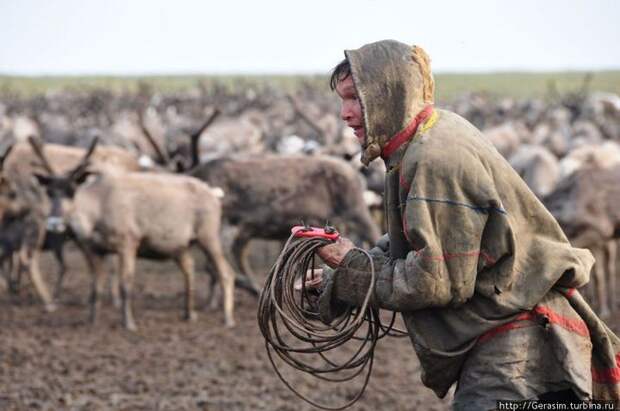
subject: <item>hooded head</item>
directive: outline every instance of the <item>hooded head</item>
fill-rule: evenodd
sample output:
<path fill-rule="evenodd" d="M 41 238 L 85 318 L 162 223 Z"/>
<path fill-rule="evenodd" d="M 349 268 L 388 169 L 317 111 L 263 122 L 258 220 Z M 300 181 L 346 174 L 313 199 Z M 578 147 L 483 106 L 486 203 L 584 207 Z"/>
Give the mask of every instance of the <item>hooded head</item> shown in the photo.
<path fill-rule="evenodd" d="M 356 50 L 345 50 L 345 56 L 350 66 L 351 74 L 363 113 L 365 132 L 365 140 L 362 144 L 362 163 L 367 164 L 380 155 L 386 144 L 396 135 L 407 128 L 427 105 L 433 104 L 434 83 L 430 67 L 430 59 L 423 49 L 417 46 L 411 46 L 392 40 L 385 40 L 366 45 Z"/>

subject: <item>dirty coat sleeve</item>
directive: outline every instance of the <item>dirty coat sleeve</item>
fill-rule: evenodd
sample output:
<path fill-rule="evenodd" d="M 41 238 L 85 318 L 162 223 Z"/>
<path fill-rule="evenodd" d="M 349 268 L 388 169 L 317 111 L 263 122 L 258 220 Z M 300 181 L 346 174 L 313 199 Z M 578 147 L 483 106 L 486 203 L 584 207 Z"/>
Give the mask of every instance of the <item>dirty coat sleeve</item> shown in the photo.
<path fill-rule="evenodd" d="M 484 166 L 473 156 L 457 158 L 430 159 L 407 169 L 401 169 L 401 206 L 404 234 L 412 249 L 405 258 L 399 259 L 392 258 L 388 251 L 380 252 L 378 248 L 371 250 L 372 262 L 375 268 L 376 281 L 371 300 L 373 306 L 401 312 L 417 310 L 430 307 L 457 306 L 471 298 L 474 292 L 477 274 L 487 263 L 485 254 L 480 248 L 489 214 L 493 212 L 503 212 L 497 196 L 488 193 L 494 193 L 492 181 Z M 326 275 L 323 290 L 319 300 L 319 307 L 323 321 L 330 322 L 348 307 L 361 305 L 371 283 L 371 264 L 367 256 L 358 250 L 351 250 L 338 268 Z M 412 178 L 407 184 L 407 175 Z"/>

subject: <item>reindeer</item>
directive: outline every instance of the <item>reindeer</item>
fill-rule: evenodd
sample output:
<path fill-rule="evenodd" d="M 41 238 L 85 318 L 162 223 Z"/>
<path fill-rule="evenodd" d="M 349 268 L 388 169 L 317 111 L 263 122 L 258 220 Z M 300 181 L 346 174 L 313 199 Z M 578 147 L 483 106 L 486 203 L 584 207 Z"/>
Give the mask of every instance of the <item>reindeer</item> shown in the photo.
<path fill-rule="evenodd" d="M 51 312 L 57 309 L 41 276 L 38 263 L 39 253 L 45 234 L 45 227 L 42 223 L 49 208 L 49 203 L 41 200 L 41 192 L 31 185 L 7 177 L 5 171 L 6 160 L 14 148 L 11 144 L 0 158 L 0 263 L 9 262 L 8 279 L 9 290 L 16 292 L 18 282 L 23 268 L 27 270 L 38 294 L 44 302 L 45 311 Z"/>
<path fill-rule="evenodd" d="M 616 253 L 617 241 L 620 237 L 620 210 L 617 205 L 620 200 L 620 166 L 609 168 L 581 168 L 560 182 L 557 188 L 544 201 L 546 206 L 559 222 L 568 237 L 575 246 L 590 248 L 595 255 L 596 261 L 594 276 L 595 282 L 595 293 L 601 316 L 606 317 L 616 310 Z"/>
<path fill-rule="evenodd" d="M 551 192 L 556 186 L 560 177 L 560 168 L 558 159 L 546 147 L 539 145 L 522 144 L 508 159 L 510 164 L 524 180 L 532 191 L 539 199 L 543 198 Z"/>
<path fill-rule="evenodd" d="M 379 237 L 380 233 L 371 216 L 365 201 L 362 183 L 356 171 L 344 161 L 324 156 L 309 157 L 303 156 L 270 156 L 248 159 L 221 158 L 201 163 L 198 150 L 200 137 L 219 111 L 216 110 L 203 126 L 191 134 L 191 163 L 185 173 L 222 189 L 225 194 L 223 201 L 223 220 L 238 228 L 232 246 L 233 258 L 242 275 L 238 276 L 236 284 L 257 296 L 259 289 L 248 261 L 249 241 L 254 238 L 285 240 L 290 234 L 291 227 L 303 221 L 309 224 L 323 225 L 327 222 L 340 223 L 351 231 L 352 237 L 373 244 Z M 166 163 L 165 150 L 157 146 L 157 142 L 143 125 L 142 130 L 159 155 L 160 162 Z"/>
<path fill-rule="evenodd" d="M 612 169 L 620 165 L 620 146 L 612 141 L 607 141 L 602 144 L 592 144 L 584 145 L 574 149 L 560 161 L 560 178 L 567 181 L 563 184 L 564 191 L 569 187 L 579 195 L 574 200 L 578 206 L 584 201 L 589 201 L 582 197 L 583 188 L 569 186 L 577 181 L 577 186 L 592 183 L 601 190 L 607 189 L 591 175 L 598 174 L 595 170 Z M 581 233 L 577 232 L 570 234 L 576 236 L 576 240 L 591 250 L 596 258 L 596 264 L 593 273 L 593 281 L 586 289 L 586 293 L 593 302 L 597 303 L 602 317 L 613 311 L 615 294 L 613 291 L 616 278 L 616 257 L 619 240 L 613 237 L 606 242 L 598 235 L 593 235 L 601 230 L 592 229 L 594 223 L 590 220 Z M 601 173 L 603 181 L 615 186 L 613 180 L 605 177 L 606 173 Z M 586 172 L 582 176 L 570 177 L 582 169 L 591 170 Z M 596 206 L 590 205 L 584 213 L 593 215 L 592 210 L 596 210 Z M 611 191 L 601 195 L 613 195 L 615 187 Z"/>
<path fill-rule="evenodd" d="M 201 164 L 190 171 L 191 175 L 223 189 L 226 194 L 223 200 L 223 218 L 239 229 L 233 242 L 232 251 L 236 263 L 248 277 L 251 284 L 255 284 L 252 270 L 247 260 L 248 244 L 252 238 L 285 240 L 290 234 L 291 227 L 303 221 L 308 224 L 322 225 L 328 222 L 342 224 L 343 228 L 348 228 L 353 238 L 373 243 L 379 238 L 379 232 L 364 201 L 362 184 L 355 170 L 343 161 L 327 157 L 283 156 L 251 159 L 220 159 Z"/>
<path fill-rule="evenodd" d="M 33 147 L 33 143 L 42 146 L 40 140 L 30 135 L 27 142 L 19 142 L 15 144 L 11 154 L 6 160 L 5 172 L 9 178 L 28 178 L 36 172 L 46 172 L 45 168 Z M 91 168 L 99 170 L 105 168 L 117 168 L 129 171 L 138 171 L 143 170 L 138 157 L 124 149 L 112 146 L 101 146 L 90 161 Z M 75 167 L 81 160 L 86 152 L 83 148 L 54 144 L 45 144 L 43 149 L 50 165 L 56 172 L 62 173 Z"/>
<path fill-rule="evenodd" d="M 123 325 L 130 330 L 137 330 L 131 307 L 136 257 L 173 258 L 184 274 L 186 286 L 185 307 L 185 319 L 192 320 L 196 318 L 193 295 L 194 283 L 194 261 L 189 248 L 194 242 L 201 248 L 208 260 L 216 269 L 224 297 L 225 324 L 233 327 L 233 292 L 235 273 L 225 259 L 219 239 L 221 208 L 217 190 L 194 178 L 176 175 L 106 170 L 93 172 L 88 170 L 88 160 L 95 148 L 96 140 L 77 167 L 60 177 L 47 165 L 47 175 L 36 174 L 37 179 L 46 189 L 52 204 L 51 218 L 54 230 L 61 231 L 70 228 L 83 249 L 93 273 L 90 321 L 95 322 L 98 314 L 103 277 L 103 257 L 109 254 L 116 254 L 119 258 L 119 267 Z M 43 163 L 48 164 L 43 151 L 36 151 Z"/>
<path fill-rule="evenodd" d="M 5 247 L 5 252 L 12 251 L 11 261 L 16 261 L 16 275 L 10 275 L 14 280 L 11 288 L 15 293 L 19 286 L 19 279 L 22 271 L 28 271 L 34 283 L 40 277 L 39 272 L 38 256 L 42 250 L 52 251 L 58 263 L 59 268 L 54 293 L 55 298 L 59 297 L 66 268 L 63 256 L 63 248 L 68 236 L 53 230 L 46 230 L 46 224 L 50 222 L 47 218 L 50 211 L 47 197 L 40 190 L 39 185 L 32 179 L 35 173 L 60 173 L 65 172 L 78 165 L 86 153 L 85 149 L 55 144 L 47 144 L 43 146 L 40 140 L 30 135 L 27 143 L 19 142 L 11 146 L 13 150 L 5 154 L 4 171 L 5 178 L 12 182 L 17 192 L 13 200 L 21 199 L 24 207 L 28 203 L 29 212 L 23 212 L 21 218 L 12 217 L 8 223 L 4 225 L 3 231 L 12 236 L 11 247 Z M 92 170 L 115 169 L 137 171 L 142 169 L 139 159 L 131 153 L 118 147 L 103 146 L 89 159 Z M 47 288 L 40 285 L 36 288 L 48 311 L 54 309 L 56 305 L 51 302 Z M 45 165 L 41 160 L 42 151 L 46 159 Z M 5 201 L 11 200 L 5 197 Z M 117 299 L 114 293 L 115 303 Z"/>

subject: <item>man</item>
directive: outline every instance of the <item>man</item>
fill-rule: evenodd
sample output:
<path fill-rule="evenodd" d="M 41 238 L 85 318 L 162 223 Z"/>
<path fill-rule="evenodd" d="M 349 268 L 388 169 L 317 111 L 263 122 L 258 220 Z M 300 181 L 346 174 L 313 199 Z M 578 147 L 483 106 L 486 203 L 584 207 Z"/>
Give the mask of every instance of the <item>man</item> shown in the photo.
<path fill-rule="evenodd" d="M 474 126 L 454 113 L 433 108 L 434 85 L 428 55 L 419 47 L 392 41 L 380 41 L 345 53 L 346 59 L 335 68 L 330 82 L 342 101 L 341 117 L 354 131 L 363 149 L 362 161 L 366 164 L 381 156 L 386 165 L 385 204 L 388 232 L 371 252 L 377 276 L 371 303 L 377 307 L 401 312 L 422 367 L 422 382 L 442 398 L 457 381 L 453 407 L 458 410 L 495 409 L 497 400 L 554 399 L 574 401 L 593 398 L 618 400 L 620 393 L 620 341 L 591 311 L 575 289 L 587 283 L 594 259 L 589 251 L 572 247 L 554 219 L 497 151 Z M 370 285 L 370 262 L 348 239 L 320 248 L 319 254 L 333 270 L 326 270 L 321 279 L 306 283 L 320 290 L 319 305 L 322 318 L 328 324 L 350 305 L 360 305 Z"/>

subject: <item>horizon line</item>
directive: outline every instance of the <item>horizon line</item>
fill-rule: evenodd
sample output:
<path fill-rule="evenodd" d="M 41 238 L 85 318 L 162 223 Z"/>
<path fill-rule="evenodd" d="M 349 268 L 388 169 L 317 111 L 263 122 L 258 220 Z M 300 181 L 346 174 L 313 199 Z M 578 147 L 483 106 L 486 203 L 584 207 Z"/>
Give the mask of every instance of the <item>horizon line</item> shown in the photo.
<path fill-rule="evenodd" d="M 156 77 L 223 77 L 227 76 L 238 77 L 266 77 L 271 76 L 280 77 L 293 77 L 297 76 L 310 77 L 315 77 L 330 76 L 329 72 L 322 73 L 318 72 L 286 72 L 282 71 L 264 72 L 246 72 L 242 71 L 220 72 L 166 72 L 122 73 L 89 72 L 77 73 L 30 73 L 26 74 L 22 73 L 6 72 L 0 71 L 0 77 L 25 78 L 76 78 L 80 77 L 103 78 L 133 78 Z M 434 75 L 477 75 L 500 74 L 533 74 L 576 73 L 585 73 L 589 72 L 596 73 L 620 71 L 620 66 L 616 67 L 604 68 L 536 69 L 514 69 L 454 70 L 438 70 L 433 72 Z"/>

